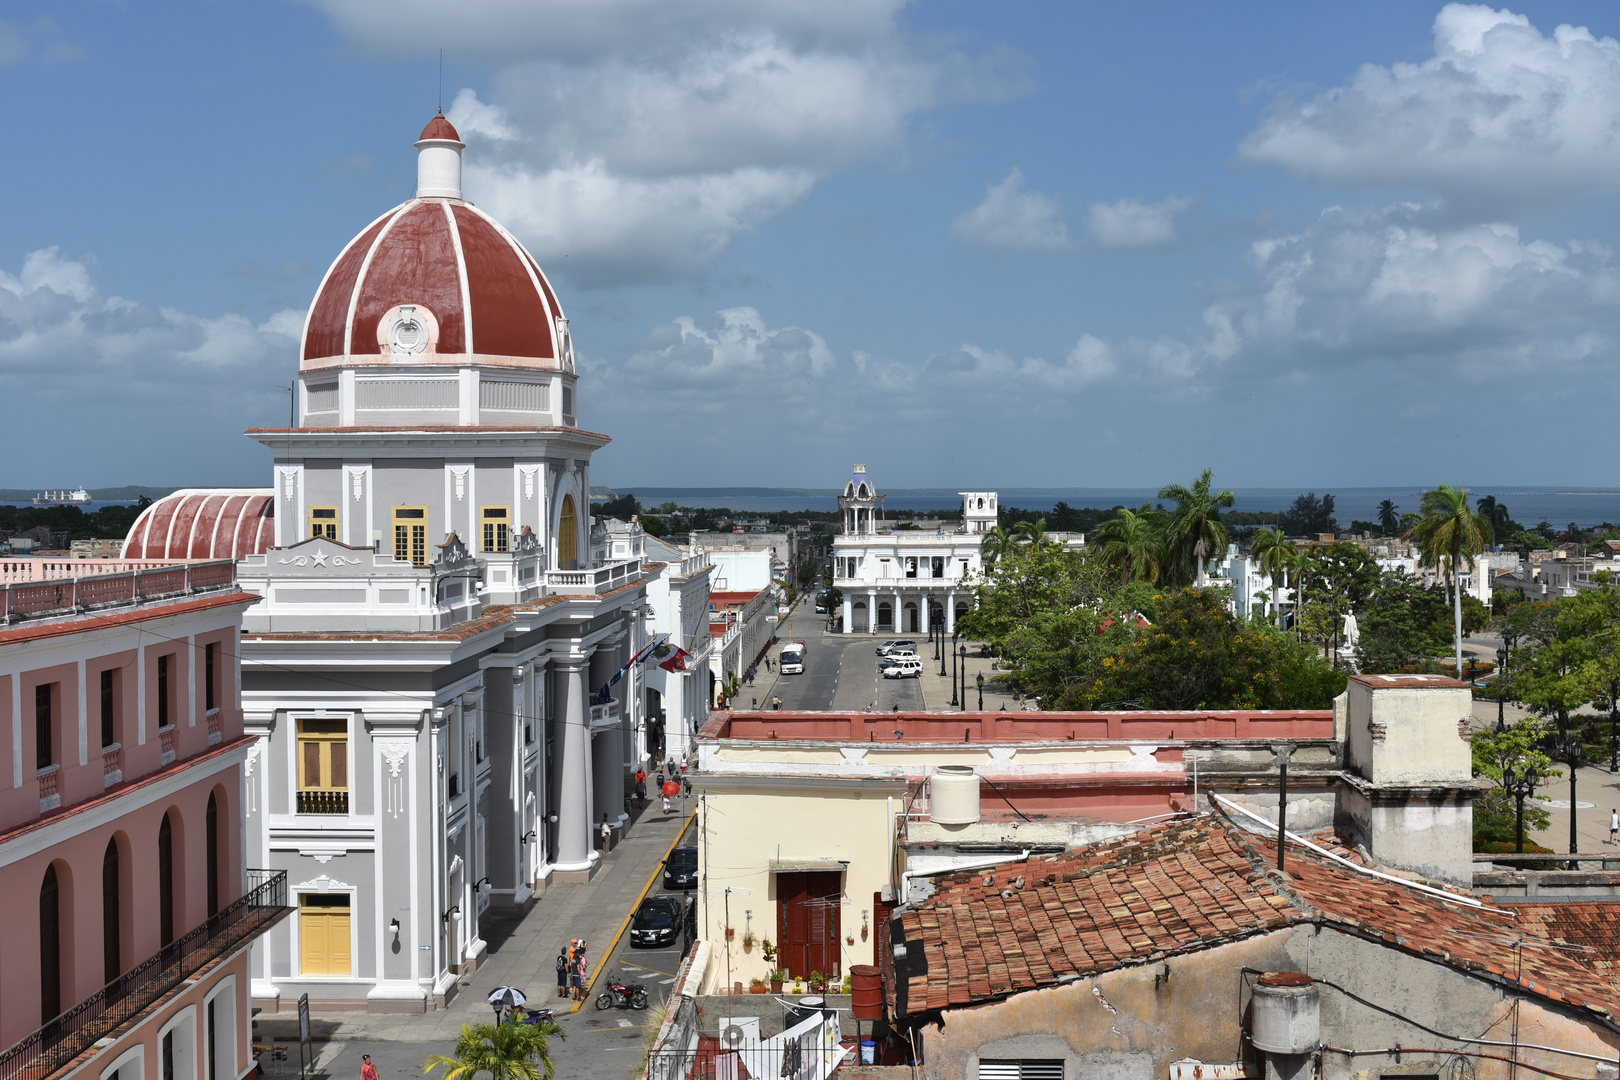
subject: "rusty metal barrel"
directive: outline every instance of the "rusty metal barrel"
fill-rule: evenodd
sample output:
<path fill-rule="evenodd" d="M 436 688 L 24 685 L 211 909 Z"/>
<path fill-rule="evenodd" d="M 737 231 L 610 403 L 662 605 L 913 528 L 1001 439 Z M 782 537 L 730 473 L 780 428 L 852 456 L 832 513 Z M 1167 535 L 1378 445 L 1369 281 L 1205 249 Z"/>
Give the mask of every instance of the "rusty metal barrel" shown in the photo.
<path fill-rule="evenodd" d="M 882 1019 L 884 1013 L 883 992 L 883 979 L 880 969 L 873 965 L 852 965 L 849 970 L 852 984 L 852 1014 L 855 1019 L 862 1020 Z"/>

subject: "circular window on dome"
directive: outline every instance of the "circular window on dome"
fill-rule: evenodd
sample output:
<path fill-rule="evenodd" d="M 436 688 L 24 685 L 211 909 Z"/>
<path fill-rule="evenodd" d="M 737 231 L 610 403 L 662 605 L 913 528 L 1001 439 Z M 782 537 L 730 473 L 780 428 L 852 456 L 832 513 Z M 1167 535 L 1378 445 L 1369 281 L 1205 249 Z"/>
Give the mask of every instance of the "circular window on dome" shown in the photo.
<path fill-rule="evenodd" d="M 379 344 L 391 355 L 397 358 L 408 358 L 435 351 L 438 337 L 437 319 L 424 306 L 407 304 L 396 306 L 379 321 Z"/>

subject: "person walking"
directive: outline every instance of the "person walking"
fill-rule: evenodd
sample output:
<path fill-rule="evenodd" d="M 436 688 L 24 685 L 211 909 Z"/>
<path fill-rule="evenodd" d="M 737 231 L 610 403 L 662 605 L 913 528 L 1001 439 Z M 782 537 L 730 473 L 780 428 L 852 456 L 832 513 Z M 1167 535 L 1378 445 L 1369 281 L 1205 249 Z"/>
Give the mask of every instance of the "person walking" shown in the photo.
<path fill-rule="evenodd" d="M 588 969 L 588 964 L 582 947 L 576 959 L 576 969 L 574 973 L 574 995 L 576 1001 L 583 1001 Z"/>
<path fill-rule="evenodd" d="M 568 997 L 570 969 L 570 962 L 567 947 L 560 949 L 556 962 L 557 998 L 564 998 Z"/>
<path fill-rule="evenodd" d="M 378 1080 L 378 1072 L 369 1054 L 362 1054 L 362 1065 L 360 1071 L 361 1080 Z"/>
<path fill-rule="evenodd" d="M 1610 837 L 1610 843 L 1613 844 L 1620 840 L 1620 808 L 1611 810 Z"/>
<path fill-rule="evenodd" d="M 602 821 L 600 825 L 601 841 L 602 850 L 605 852 L 610 849 L 612 837 L 612 828 L 609 818 L 608 812 L 603 812 Z"/>

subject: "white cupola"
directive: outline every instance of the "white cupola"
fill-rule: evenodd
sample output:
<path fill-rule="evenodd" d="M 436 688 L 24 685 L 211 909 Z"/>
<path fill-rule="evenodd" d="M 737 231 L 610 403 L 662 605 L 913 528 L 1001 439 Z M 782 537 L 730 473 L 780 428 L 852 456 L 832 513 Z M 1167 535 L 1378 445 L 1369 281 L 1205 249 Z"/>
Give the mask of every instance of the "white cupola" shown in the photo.
<path fill-rule="evenodd" d="M 440 112 L 425 128 L 415 146 L 419 150 L 417 198 L 447 198 L 459 200 L 463 198 L 461 183 L 461 153 L 465 146 L 454 127 Z"/>

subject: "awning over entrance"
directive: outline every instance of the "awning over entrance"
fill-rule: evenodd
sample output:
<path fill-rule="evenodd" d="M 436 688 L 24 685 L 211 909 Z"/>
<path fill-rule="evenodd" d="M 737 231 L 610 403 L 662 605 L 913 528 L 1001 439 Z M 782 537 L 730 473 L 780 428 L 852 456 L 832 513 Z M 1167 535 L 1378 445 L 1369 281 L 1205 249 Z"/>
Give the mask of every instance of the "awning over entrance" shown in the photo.
<path fill-rule="evenodd" d="M 834 859 L 812 857 L 799 859 L 782 859 L 770 860 L 768 865 L 770 873 L 790 873 L 814 871 L 841 871 L 847 868 L 847 862 Z"/>

